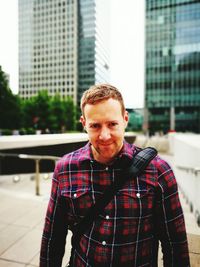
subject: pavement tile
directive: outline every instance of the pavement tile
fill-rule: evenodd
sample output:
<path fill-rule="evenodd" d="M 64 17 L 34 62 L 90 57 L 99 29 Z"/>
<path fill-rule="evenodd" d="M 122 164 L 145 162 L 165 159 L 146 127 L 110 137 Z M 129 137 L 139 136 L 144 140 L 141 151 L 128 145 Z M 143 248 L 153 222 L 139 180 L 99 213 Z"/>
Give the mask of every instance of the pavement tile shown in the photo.
<path fill-rule="evenodd" d="M 13 223 L 14 225 L 18 225 L 23 226 L 30 227 L 32 228 L 36 226 L 41 222 L 41 218 L 43 217 L 45 213 L 44 212 L 45 208 L 44 210 L 41 206 L 41 204 L 37 204 L 39 205 L 32 207 L 24 214 Z"/>
<path fill-rule="evenodd" d="M 8 204 L 6 209 L 0 210 L 0 222 L 2 223 L 6 223 L 10 224 L 14 222 L 23 216 L 25 216 L 29 210 L 33 209 L 37 203 L 31 203 L 31 201 L 24 199 L 19 199 L 15 197 L 13 197 L 12 200 L 12 206 L 10 203 L 11 200 L 8 201 Z"/>
<path fill-rule="evenodd" d="M 1 188 L 0 201 L 1 205 L 0 210 L 0 220 L 1 218 L 1 214 L 8 209 L 13 207 L 13 198 L 8 197 L 10 196 L 5 195 L 5 194 L 2 188 L 0 187 Z"/>
<path fill-rule="evenodd" d="M 43 231 L 45 219 L 44 216 L 43 217 L 40 221 L 36 226 L 35 229 L 37 229 L 41 231 L 42 232 Z M 45 213 L 44 212 L 44 214 L 45 214 Z"/>
<path fill-rule="evenodd" d="M 0 232 L 0 241 L 1 239 L 0 246 L 0 255 L 6 251 L 16 242 L 26 234 L 24 233 L 27 233 L 29 229 L 26 227 L 19 227 L 12 225 L 8 225 L 1 231 Z"/>
<path fill-rule="evenodd" d="M 31 259 L 30 264 L 35 266 L 39 266 L 39 257 L 40 255 L 39 250 L 36 255 Z"/>
<path fill-rule="evenodd" d="M 0 258 L 0 266 L 3 267 L 25 267 L 25 265 L 20 263 L 13 262 L 2 260 Z"/>
<path fill-rule="evenodd" d="M 1 256 L 2 259 L 8 259 L 13 261 L 26 263 L 30 263 L 31 260 L 37 253 L 39 251 L 41 239 L 41 233 L 39 230 L 33 229 L 30 231 L 20 239 L 12 246 L 4 252 Z"/>
<path fill-rule="evenodd" d="M 6 229 L 7 225 L 6 223 L 0 223 L 0 233 L 5 227 Z"/>
<path fill-rule="evenodd" d="M 26 210 L 23 206 L 23 204 L 21 208 L 15 206 L 15 203 L 13 203 L 13 207 L 12 208 L 8 208 L 7 210 L 0 213 L 0 221 L 1 223 L 5 223 L 9 224 L 13 223 L 17 220 L 22 216 L 27 213 L 27 208 Z"/>

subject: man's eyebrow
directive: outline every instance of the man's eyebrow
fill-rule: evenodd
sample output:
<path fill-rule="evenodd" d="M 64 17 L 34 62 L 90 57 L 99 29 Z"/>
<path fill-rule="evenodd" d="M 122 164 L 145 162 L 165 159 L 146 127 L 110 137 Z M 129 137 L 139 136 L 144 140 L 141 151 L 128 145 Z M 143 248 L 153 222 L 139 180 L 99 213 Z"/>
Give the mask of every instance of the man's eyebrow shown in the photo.
<path fill-rule="evenodd" d="M 99 122 L 89 122 L 89 125 L 94 125 L 101 124 Z"/>
<path fill-rule="evenodd" d="M 118 123 L 118 120 L 111 120 L 109 121 L 107 122 L 109 123 Z"/>

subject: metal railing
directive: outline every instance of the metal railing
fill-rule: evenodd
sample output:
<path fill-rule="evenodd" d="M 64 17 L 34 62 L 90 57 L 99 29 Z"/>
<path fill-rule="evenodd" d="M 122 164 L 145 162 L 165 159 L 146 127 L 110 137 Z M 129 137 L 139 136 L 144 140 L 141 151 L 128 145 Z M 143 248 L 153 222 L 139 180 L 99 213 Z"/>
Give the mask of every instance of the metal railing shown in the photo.
<path fill-rule="evenodd" d="M 35 155 L 23 154 L 5 153 L 0 153 L 0 157 L 14 157 L 22 159 L 33 160 L 35 161 L 35 193 L 38 197 L 40 194 L 40 161 L 45 160 L 51 160 L 55 162 L 61 158 L 56 156 L 42 155 Z"/>

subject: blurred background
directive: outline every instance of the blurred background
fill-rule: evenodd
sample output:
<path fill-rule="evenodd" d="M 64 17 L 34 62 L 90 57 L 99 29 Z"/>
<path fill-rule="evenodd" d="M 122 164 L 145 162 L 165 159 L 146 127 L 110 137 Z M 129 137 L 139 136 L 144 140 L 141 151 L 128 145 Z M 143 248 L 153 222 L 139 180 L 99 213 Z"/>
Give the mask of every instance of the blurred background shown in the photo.
<path fill-rule="evenodd" d="M 141 147 L 153 146 L 169 161 L 175 171 L 185 214 L 192 261 L 192 266 L 200 266 L 199 246 L 200 206 L 199 192 L 200 188 L 200 2 L 192 0 L 71 0 L 0 0 L 0 30 L 1 34 L 0 51 L 0 186 L 2 206 L 0 210 L 0 235 L 3 242 L 0 246 L 0 266 L 38 266 L 38 247 L 50 185 L 50 179 L 56 160 L 64 154 L 83 145 L 87 140 L 79 121 L 80 113 L 79 103 L 82 93 L 92 85 L 98 83 L 110 83 L 118 88 L 123 94 L 130 119 L 126 134 L 126 140 Z M 30 247 L 29 240 L 35 240 L 34 249 L 24 254 L 24 249 L 18 251 L 19 243 L 22 248 Z M 17 208 L 13 210 L 14 202 Z"/>

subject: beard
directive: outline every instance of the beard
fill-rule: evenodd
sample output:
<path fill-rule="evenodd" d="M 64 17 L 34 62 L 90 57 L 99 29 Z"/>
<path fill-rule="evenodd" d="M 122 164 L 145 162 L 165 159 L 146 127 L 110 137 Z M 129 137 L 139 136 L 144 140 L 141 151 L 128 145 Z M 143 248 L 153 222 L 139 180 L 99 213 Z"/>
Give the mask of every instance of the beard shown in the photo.
<path fill-rule="evenodd" d="M 96 160 L 102 163 L 108 163 L 112 162 L 117 155 L 121 149 L 122 146 L 117 146 L 116 142 L 111 144 L 105 144 L 92 145 L 92 149 L 93 155 L 95 159 Z"/>

